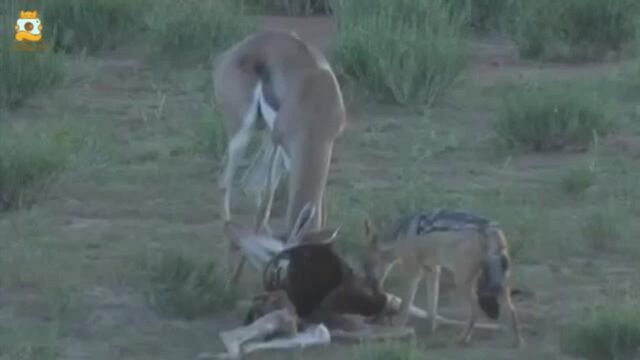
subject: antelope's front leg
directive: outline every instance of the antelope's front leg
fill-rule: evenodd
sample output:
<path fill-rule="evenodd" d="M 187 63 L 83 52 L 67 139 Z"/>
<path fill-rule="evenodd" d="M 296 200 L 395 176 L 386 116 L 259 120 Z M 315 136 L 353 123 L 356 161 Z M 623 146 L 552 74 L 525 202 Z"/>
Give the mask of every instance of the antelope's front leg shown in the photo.
<path fill-rule="evenodd" d="M 422 267 L 419 268 L 419 269 L 412 279 L 411 279 L 404 298 L 403 297 L 402 303 L 400 308 L 399 323 L 398 325 L 402 326 L 406 326 L 409 318 L 409 311 L 411 306 L 414 302 L 416 293 L 419 286 L 421 280 L 424 274 Z"/>

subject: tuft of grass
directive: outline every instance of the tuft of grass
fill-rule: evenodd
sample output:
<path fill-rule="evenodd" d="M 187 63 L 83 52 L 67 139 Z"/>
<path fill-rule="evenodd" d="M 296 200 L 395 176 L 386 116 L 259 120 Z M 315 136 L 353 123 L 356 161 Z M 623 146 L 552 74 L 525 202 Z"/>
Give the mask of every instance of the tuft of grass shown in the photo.
<path fill-rule="evenodd" d="M 556 85 L 513 87 L 509 93 L 504 96 L 500 115 L 495 127 L 498 137 L 509 147 L 523 147 L 537 152 L 562 150 L 568 147 L 586 149 L 594 134 L 601 136 L 608 134 L 612 129 L 612 124 L 609 118 L 605 102 L 593 92 L 577 87 L 565 87 Z"/>
<path fill-rule="evenodd" d="M 290 16 L 303 16 L 327 14 L 331 13 L 331 4 L 332 0 L 245 0 L 245 4 L 253 10 L 255 11 L 264 12 L 271 14 L 282 14 Z"/>
<path fill-rule="evenodd" d="M 611 52 L 618 52 L 635 37 L 635 22 L 640 13 L 640 6 L 636 0 L 568 0 L 564 1 L 544 0 L 537 1 L 517 0 L 515 4 L 515 15 L 512 22 L 512 35 L 522 57 L 544 60 L 579 61 L 599 59 Z"/>
<path fill-rule="evenodd" d="M 19 105 L 24 101 L 33 97 L 35 93 L 45 90 L 54 86 L 62 80 L 64 73 L 63 59 L 50 48 L 43 49 L 31 47 L 27 44 L 19 44 L 14 40 L 12 31 L 3 32 L 0 36 L 0 80 L 0 108 L 6 107 L 11 108 Z M 8 5 L 6 13 L 0 13 L 0 19 L 3 25 L 14 23 L 20 11 L 16 5 L 17 1 L 11 1 Z"/>
<path fill-rule="evenodd" d="M 564 352 L 589 359 L 618 360 L 634 359 L 639 355 L 640 345 L 640 308 L 637 301 L 629 301 L 623 304 L 608 304 L 595 307 L 589 310 L 583 317 L 568 324 L 561 333 L 561 346 Z"/>
<path fill-rule="evenodd" d="M 63 172 L 72 159 L 72 155 L 78 150 L 80 144 L 74 134 L 65 128 L 40 128 L 27 130 L 15 127 L 3 126 L 0 130 L 0 211 L 17 209 L 32 206 L 46 190 L 53 179 Z"/>
<path fill-rule="evenodd" d="M 443 0 L 400 0 L 396 1 L 378 0 L 337 0 L 334 5 L 338 23 L 338 34 L 333 52 L 337 70 L 340 76 L 348 79 L 382 100 L 422 106 L 430 104 L 449 89 L 465 67 L 466 38 L 465 33 L 465 17 Z"/>
<path fill-rule="evenodd" d="M 163 253 L 158 260 L 151 264 L 149 269 L 152 286 L 147 293 L 147 301 L 157 309 L 190 320 L 210 314 L 230 306 L 235 302 L 236 298 L 235 294 L 226 289 L 224 276 L 215 262 L 199 262 L 180 253 Z"/>
<path fill-rule="evenodd" d="M 69 52 L 81 51 L 85 49 L 91 52 L 103 49 L 112 49 L 126 41 L 144 29 L 143 25 L 140 20 L 142 14 L 146 12 L 151 4 L 148 0 L 68 0 L 64 1 L 52 0 L 37 0 L 33 2 L 33 7 L 42 13 L 45 40 L 50 41 L 56 49 L 60 49 Z"/>
<path fill-rule="evenodd" d="M 226 149 L 226 135 L 223 118 L 219 111 L 209 108 L 209 110 L 203 112 L 203 116 L 196 126 L 193 135 L 196 150 L 203 153 L 217 161 L 222 160 Z"/>
<path fill-rule="evenodd" d="M 353 359 L 360 360 L 416 360 L 424 358 L 424 354 L 421 354 L 414 343 L 410 343 L 395 341 L 387 341 L 374 343 L 371 342 L 363 343 L 355 347 Z"/>
<path fill-rule="evenodd" d="M 510 7 L 512 1 L 508 0 L 449 0 L 452 6 L 458 11 L 466 12 L 467 18 L 467 23 L 470 29 L 476 32 L 483 33 L 502 29 L 503 25 L 503 17 L 509 15 L 507 11 Z"/>
<path fill-rule="evenodd" d="M 616 219 L 611 214 L 605 213 L 597 212 L 588 216 L 582 229 L 583 235 L 588 242 L 591 249 L 598 252 L 606 250 L 610 250 L 614 248 L 620 238 L 620 233 L 616 225 Z"/>
<path fill-rule="evenodd" d="M 199 59 L 210 56 L 216 51 L 227 47 L 250 32 L 253 28 L 249 21 L 244 15 L 244 9 L 241 1 L 227 0 L 185 0 L 177 3 L 170 0 L 156 1 L 149 12 L 145 14 L 145 22 L 148 27 L 152 45 L 160 52 L 164 54 L 169 53 L 182 59 L 194 57 Z"/>
<path fill-rule="evenodd" d="M 561 186 L 563 191 L 568 194 L 576 196 L 584 194 L 585 192 L 595 184 L 596 174 L 594 167 L 584 167 L 577 167 L 569 170 L 561 180 Z"/>

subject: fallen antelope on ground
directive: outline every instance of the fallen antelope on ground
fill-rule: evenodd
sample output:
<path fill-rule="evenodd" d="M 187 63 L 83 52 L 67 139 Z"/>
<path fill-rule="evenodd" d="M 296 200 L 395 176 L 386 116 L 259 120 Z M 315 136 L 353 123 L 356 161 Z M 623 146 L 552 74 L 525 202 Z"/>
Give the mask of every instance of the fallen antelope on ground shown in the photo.
<path fill-rule="evenodd" d="M 395 262 L 402 262 L 403 268 L 411 273 L 410 282 L 400 310 L 400 325 L 404 326 L 408 320 L 410 307 L 413 303 L 420 282 L 425 275 L 428 295 L 427 308 L 431 332 L 434 332 L 439 318 L 437 314 L 439 291 L 439 280 L 442 266 L 453 272 L 456 285 L 460 293 L 469 305 L 469 317 L 460 341 L 467 344 L 470 340 L 472 331 L 477 319 L 476 302 L 485 314 L 492 319 L 499 319 L 501 302 L 509 311 L 509 321 L 514 337 L 514 345 L 520 347 L 523 343 L 519 321 L 510 297 L 510 287 L 508 283 L 510 271 L 510 262 L 507 239 L 497 223 L 476 215 L 462 211 L 439 210 L 431 212 L 423 212 L 407 217 L 398 225 L 390 241 L 380 242 L 369 221 L 364 222 L 369 243 L 366 259 L 366 265 L 379 281 L 381 288 Z"/>

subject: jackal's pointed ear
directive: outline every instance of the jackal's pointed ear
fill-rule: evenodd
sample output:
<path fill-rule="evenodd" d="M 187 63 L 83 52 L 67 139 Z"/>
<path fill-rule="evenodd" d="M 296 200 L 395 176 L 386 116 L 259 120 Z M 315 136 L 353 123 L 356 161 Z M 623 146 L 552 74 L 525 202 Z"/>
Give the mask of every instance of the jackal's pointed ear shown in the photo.
<path fill-rule="evenodd" d="M 308 231 L 304 236 L 300 244 L 312 244 L 316 245 L 321 244 L 326 244 L 330 243 L 334 241 L 341 228 L 340 226 L 335 228 L 329 228 L 313 231 Z"/>

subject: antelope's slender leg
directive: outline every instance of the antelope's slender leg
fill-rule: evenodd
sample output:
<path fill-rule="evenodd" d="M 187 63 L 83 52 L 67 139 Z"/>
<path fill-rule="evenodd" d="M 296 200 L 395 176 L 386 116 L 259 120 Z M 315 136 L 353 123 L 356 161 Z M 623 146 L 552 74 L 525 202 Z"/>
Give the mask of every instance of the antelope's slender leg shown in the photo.
<path fill-rule="evenodd" d="M 427 272 L 425 280 L 427 288 L 427 308 L 428 314 L 429 328 L 432 333 L 435 332 L 437 325 L 437 312 L 439 297 L 439 283 L 441 271 L 441 266 L 434 266 Z"/>
<path fill-rule="evenodd" d="M 424 270 L 420 267 L 417 272 L 411 280 L 409 285 L 407 289 L 406 296 L 403 298 L 401 307 L 400 308 L 400 313 L 399 326 L 406 326 L 410 315 L 409 310 L 415 299 L 416 293 L 420 283 L 424 274 Z"/>

